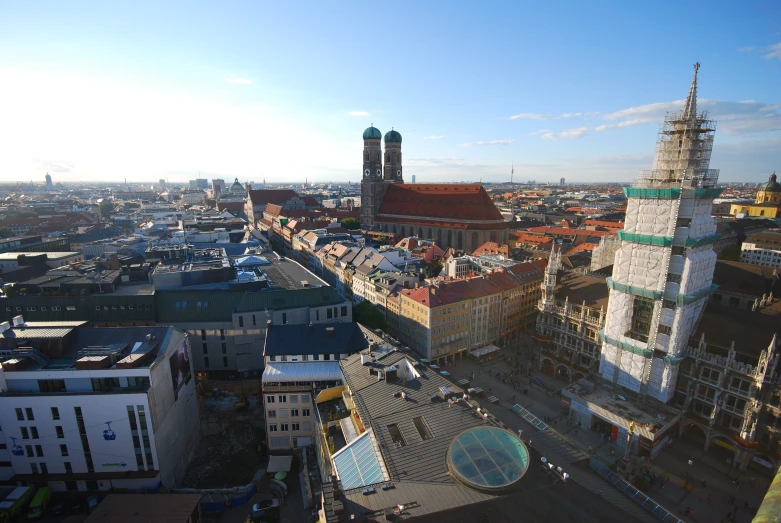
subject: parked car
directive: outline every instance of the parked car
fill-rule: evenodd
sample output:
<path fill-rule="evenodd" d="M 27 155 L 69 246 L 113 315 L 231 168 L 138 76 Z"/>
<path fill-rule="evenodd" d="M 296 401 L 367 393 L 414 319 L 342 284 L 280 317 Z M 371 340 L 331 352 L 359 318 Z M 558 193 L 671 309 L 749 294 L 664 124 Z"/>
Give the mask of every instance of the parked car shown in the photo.
<path fill-rule="evenodd" d="M 42 517 L 48 506 L 52 495 L 52 490 L 48 487 L 41 487 L 36 493 L 29 506 L 27 518 L 30 519 L 38 519 Z"/>
<path fill-rule="evenodd" d="M 65 500 L 60 500 L 58 501 L 54 501 L 50 506 L 50 515 L 61 515 L 65 514 L 67 507 Z"/>
<path fill-rule="evenodd" d="M 99 503 L 99 500 L 98 496 L 92 496 L 87 499 L 87 514 L 91 514 L 97 507 Z"/>
<path fill-rule="evenodd" d="M 84 506 L 83 499 L 79 497 L 72 497 L 67 500 L 68 512 L 72 514 L 82 513 Z"/>
<path fill-rule="evenodd" d="M 277 497 L 271 494 L 261 494 L 257 502 L 253 505 L 252 514 L 252 518 L 255 522 L 262 518 L 267 519 L 276 519 L 279 514 L 280 501 Z"/>

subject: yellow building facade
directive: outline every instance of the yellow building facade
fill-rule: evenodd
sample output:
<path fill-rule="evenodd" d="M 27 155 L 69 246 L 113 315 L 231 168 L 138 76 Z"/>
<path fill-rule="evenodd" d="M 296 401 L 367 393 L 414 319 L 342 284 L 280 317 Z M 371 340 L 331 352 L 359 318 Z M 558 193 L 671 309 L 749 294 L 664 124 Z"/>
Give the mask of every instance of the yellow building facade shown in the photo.
<path fill-rule="evenodd" d="M 730 210 L 730 214 L 734 216 L 743 213 L 750 217 L 759 217 L 774 218 L 781 217 L 781 184 L 778 183 L 775 171 L 769 178 L 768 182 L 761 186 L 757 193 L 754 204 L 732 204 Z"/>

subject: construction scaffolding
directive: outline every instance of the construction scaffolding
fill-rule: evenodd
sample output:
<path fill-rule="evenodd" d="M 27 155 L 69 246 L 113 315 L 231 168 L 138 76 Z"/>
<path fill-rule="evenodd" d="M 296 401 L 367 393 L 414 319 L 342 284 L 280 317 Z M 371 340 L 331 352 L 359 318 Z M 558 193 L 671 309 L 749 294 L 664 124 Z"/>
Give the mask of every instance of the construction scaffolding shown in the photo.
<path fill-rule="evenodd" d="M 616 385 L 639 394 L 641 399 L 650 396 L 665 403 L 671 400 L 681 358 L 710 293 L 714 290 L 712 279 L 716 258 L 711 246 L 719 238 L 711 213 L 713 199 L 722 192 L 714 187 L 718 179 L 718 171 L 709 169 L 715 126 L 705 113 L 697 113 L 696 103 L 698 63 L 684 108 L 681 112 L 667 115 L 659 135 L 652 169 L 640 172 L 635 185 L 624 190 L 628 200 L 624 228 L 618 235 L 621 245 L 616 252 L 612 277 L 607 279 L 610 295 L 604 330 L 600 333 L 603 344 L 599 372 Z"/>

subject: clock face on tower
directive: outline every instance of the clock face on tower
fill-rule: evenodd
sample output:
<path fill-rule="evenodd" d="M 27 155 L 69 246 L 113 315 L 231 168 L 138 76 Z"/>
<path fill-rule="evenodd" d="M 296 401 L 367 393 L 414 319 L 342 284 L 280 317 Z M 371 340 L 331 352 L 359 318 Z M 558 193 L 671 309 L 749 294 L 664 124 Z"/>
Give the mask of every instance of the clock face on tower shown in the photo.
<path fill-rule="evenodd" d="M 381 176 L 382 173 L 380 169 L 377 170 L 377 175 L 380 176 Z"/>
<path fill-rule="evenodd" d="M 370 175 L 370 170 L 368 169 L 365 170 L 365 175 L 368 176 Z"/>

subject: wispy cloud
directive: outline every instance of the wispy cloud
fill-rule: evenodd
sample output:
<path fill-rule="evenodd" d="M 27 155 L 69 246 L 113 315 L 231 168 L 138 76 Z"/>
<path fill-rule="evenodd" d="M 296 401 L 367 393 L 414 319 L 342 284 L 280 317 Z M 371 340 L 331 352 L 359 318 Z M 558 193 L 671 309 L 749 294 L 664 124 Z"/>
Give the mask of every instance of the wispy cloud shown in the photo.
<path fill-rule="evenodd" d="M 347 114 L 351 116 L 357 116 L 364 117 L 371 116 L 370 112 L 364 111 L 351 111 L 347 113 Z"/>
<path fill-rule="evenodd" d="M 764 58 L 769 59 L 777 59 L 781 60 L 781 42 L 776 44 L 768 47 L 769 53 L 764 56 Z"/>
<path fill-rule="evenodd" d="M 431 135 L 433 136 L 428 136 L 424 137 L 424 139 L 431 140 L 438 140 L 444 138 L 444 136 L 442 135 Z"/>
<path fill-rule="evenodd" d="M 720 130 L 729 135 L 756 133 L 781 130 L 781 114 L 779 105 L 771 105 L 753 100 L 733 101 L 699 99 L 698 108 L 702 110 L 707 110 L 710 116 L 718 122 Z M 596 127 L 594 131 L 603 131 L 644 124 L 653 124 L 658 125 L 664 121 L 666 113 L 680 111 L 684 104 L 684 100 L 669 102 L 662 102 L 632 107 L 604 115 L 602 119 L 616 122 L 602 125 Z"/>
<path fill-rule="evenodd" d="M 570 118 L 579 117 L 583 115 L 580 111 L 575 113 L 565 113 L 558 116 L 553 115 L 549 114 L 531 113 L 522 113 L 510 116 L 506 119 L 513 120 L 527 119 L 534 120 L 541 120 L 562 119 L 566 119 Z"/>
<path fill-rule="evenodd" d="M 554 141 L 560 139 L 577 139 L 582 137 L 586 135 L 589 131 L 588 127 L 582 127 L 578 128 L 575 128 L 556 133 L 554 132 L 548 132 L 541 135 L 542 139 Z"/>
<path fill-rule="evenodd" d="M 235 85 L 247 85 L 252 84 L 252 81 L 248 79 L 239 77 L 227 77 L 224 79 L 227 83 Z"/>
<path fill-rule="evenodd" d="M 527 113 L 523 113 L 519 114 L 513 115 L 507 118 L 510 120 L 528 119 L 539 120 L 547 120 L 553 117 L 549 114 Z"/>
<path fill-rule="evenodd" d="M 542 129 L 542 130 L 530 132 L 529 135 L 534 136 L 542 135 L 551 132 L 550 129 Z"/>
<path fill-rule="evenodd" d="M 503 140 L 481 141 L 464 143 L 459 145 L 461 147 L 486 146 L 490 146 L 497 145 L 503 146 L 513 144 L 514 140 L 505 139 Z"/>
<path fill-rule="evenodd" d="M 745 46 L 738 49 L 739 52 L 751 52 L 756 50 L 756 47 L 752 46 Z"/>

